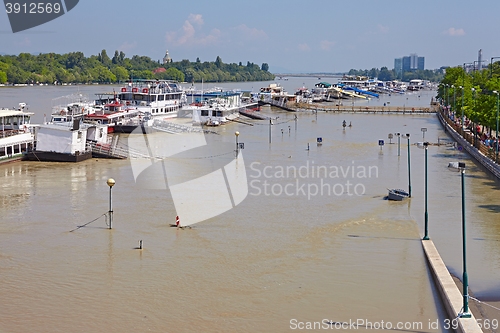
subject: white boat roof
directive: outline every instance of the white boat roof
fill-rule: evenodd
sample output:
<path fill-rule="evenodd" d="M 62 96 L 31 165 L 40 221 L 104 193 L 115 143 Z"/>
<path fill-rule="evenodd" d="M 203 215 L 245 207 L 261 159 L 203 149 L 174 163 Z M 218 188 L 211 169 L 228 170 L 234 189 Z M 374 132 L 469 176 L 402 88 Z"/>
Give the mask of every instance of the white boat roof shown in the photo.
<path fill-rule="evenodd" d="M 23 116 L 21 115 L 28 116 L 34 115 L 34 113 L 32 112 L 27 112 L 21 111 L 14 109 L 0 109 L 0 117 L 19 116 Z"/>

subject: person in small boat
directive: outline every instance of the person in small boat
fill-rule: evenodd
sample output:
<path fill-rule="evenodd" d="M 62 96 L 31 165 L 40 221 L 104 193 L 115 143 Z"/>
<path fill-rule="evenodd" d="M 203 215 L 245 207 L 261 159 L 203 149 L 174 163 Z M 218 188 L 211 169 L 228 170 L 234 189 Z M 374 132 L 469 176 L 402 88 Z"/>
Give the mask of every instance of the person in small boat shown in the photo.
<path fill-rule="evenodd" d="M 346 122 L 344 119 L 342 126 L 345 128 L 346 126 Z"/>
<path fill-rule="evenodd" d="M 178 215 L 176 217 L 176 225 L 177 229 L 182 228 L 180 224 L 180 219 Z"/>

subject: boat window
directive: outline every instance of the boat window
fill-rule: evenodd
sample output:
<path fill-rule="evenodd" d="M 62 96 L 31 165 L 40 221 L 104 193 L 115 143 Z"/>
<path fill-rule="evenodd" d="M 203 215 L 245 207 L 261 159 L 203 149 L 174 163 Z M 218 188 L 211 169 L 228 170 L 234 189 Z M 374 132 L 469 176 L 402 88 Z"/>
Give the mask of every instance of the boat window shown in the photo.
<path fill-rule="evenodd" d="M 152 102 L 156 101 L 156 95 L 153 95 L 149 96 L 149 101 Z"/>
<path fill-rule="evenodd" d="M 201 116 L 208 116 L 208 110 L 201 110 Z"/>
<path fill-rule="evenodd" d="M 222 111 L 214 111 L 215 115 L 215 116 L 220 117 L 222 117 Z"/>
<path fill-rule="evenodd" d="M 143 95 L 139 94 L 134 94 L 133 97 L 134 100 L 143 100 L 143 96 Z M 148 97 L 146 96 L 144 96 L 144 97 Z"/>
<path fill-rule="evenodd" d="M 164 95 L 158 95 L 158 101 L 163 101 L 165 97 Z"/>

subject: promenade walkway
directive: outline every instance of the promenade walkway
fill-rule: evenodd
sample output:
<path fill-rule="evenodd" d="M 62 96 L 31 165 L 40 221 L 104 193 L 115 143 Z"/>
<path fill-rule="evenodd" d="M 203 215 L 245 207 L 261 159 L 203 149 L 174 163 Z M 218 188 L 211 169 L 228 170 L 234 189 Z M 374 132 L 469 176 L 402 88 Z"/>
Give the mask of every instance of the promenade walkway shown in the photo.
<path fill-rule="evenodd" d="M 464 130 L 461 125 L 456 123 L 446 115 L 443 109 L 438 113 L 438 117 L 445 128 L 457 143 L 496 177 L 500 180 L 500 155 L 496 155 L 496 151 L 493 147 L 485 145 L 479 138 L 475 138 L 473 133 L 468 130 Z"/>

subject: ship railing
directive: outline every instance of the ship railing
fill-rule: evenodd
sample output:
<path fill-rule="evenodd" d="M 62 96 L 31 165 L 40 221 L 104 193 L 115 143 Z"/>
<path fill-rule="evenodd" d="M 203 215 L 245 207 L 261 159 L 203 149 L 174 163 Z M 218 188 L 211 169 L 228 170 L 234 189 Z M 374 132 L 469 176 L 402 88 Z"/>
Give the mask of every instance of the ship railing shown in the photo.
<path fill-rule="evenodd" d="M 166 121 L 165 120 L 155 119 L 152 126 L 154 129 L 162 131 L 176 134 L 179 133 L 202 133 L 203 129 L 200 127 L 196 127 L 180 124 L 178 124 Z"/>

